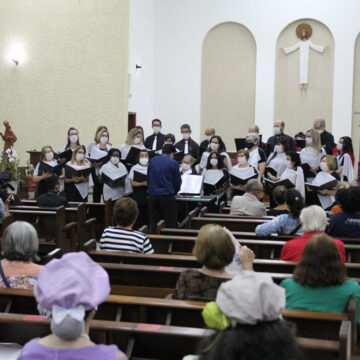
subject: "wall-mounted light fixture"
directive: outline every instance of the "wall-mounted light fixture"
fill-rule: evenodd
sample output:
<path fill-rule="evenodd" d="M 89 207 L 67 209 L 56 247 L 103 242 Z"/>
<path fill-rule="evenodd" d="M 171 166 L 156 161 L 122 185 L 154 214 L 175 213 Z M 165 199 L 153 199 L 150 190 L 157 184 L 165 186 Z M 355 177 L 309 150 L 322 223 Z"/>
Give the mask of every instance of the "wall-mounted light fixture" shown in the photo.
<path fill-rule="evenodd" d="M 136 70 L 140 70 L 144 68 L 140 65 L 138 64 L 137 64 L 136 65 Z"/>
<path fill-rule="evenodd" d="M 6 57 L 9 62 L 15 64 L 15 66 L 19 66 L 17 65 L 22 64 L 27 61 L 26 60 L 27 56 L 23 45 L 21 42 L 14 41 L 9 47 L 6 53 Z"/>

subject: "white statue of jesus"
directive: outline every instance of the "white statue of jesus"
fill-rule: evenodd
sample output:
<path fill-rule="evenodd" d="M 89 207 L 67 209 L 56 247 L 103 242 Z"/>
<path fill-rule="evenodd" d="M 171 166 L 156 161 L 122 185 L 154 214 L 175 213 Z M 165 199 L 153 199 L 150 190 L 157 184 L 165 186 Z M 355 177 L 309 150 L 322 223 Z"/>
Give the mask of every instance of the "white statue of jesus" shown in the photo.
<path fill-rule="evenodd" d="M 311 37 L 312 30 L 309 24 L 300 24 L 296 31 L 301 40 L 293 46 L 282 49 L 286 54 L 288 54 L 299 49 L 299 83 L 301 87 L 306 89 L 308 85 L 309 60 L 309 56 L 310 48 L 321 53 L 323 53 L 327 46 L 316 45 L 312 43 L 309 39 L 310 35 Z"/>

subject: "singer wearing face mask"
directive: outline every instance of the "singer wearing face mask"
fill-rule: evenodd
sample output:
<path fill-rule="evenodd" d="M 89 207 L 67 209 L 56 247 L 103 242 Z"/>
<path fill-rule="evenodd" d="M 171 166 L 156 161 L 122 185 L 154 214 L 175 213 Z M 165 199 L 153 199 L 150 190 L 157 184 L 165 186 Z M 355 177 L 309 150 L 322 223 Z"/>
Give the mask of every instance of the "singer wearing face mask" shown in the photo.
<path fill-rule="evenodd" d="M 259 174 L 256 168 L 249 163 L 249 152 L 241 148 L 237 153 L 237 163 L 230 171 L 230 177 L 231 179 L 230 184 L 230 188 L 232 193 L 232 197 L 236 196 L 240 196 L 244 194 L 246 185 L 249 180 L 254 178 L 257 179 Z"/>
<path fill-rule="evenodd" d="M 318 173 L 312 183 L 312 185 L 322 186 L 335 180 L 340 181 L 340 176 L 336 172 L 336 160 L 334 156 L 329 155 L 325 155 L 321 158 L 320 167 L 321 171 Z M 320 205 L 325 211 L 331 210 L 331 209 L 335 202 L 335 197 L 336 191 L 334 186 L 334 189 L 326 189 L 317 191 L 317 197 L 315 197 L 316 201 L 316 205 Z M 307 187 L 307 191 L 313 191 L 311 188 Z"/>
<path fill-rule="evenodd" d="M 121 152 L 115 148 L 111 148 L 108 153 L 110 160 L 100 168 L 99 173 L 101 180 L 103 174 L 108 178 L 109 178 L 115 183 L 106 183 L 103 179 L 103 196 L 105 202 L 110 198 L 113 204 L 117 200 L 132 193 L 133 192 L 132 188 L 126 167 L 120 162 Z M 124 181 L 120 183 L 117 183 L 117 180 L 122 178 L 125 177 Z"/>
<path fill-rule="evenodd" d="M 190 125 L 186 124 L 181 125 L 181 130 L 182 140 L 181 140 L 175 144 L 175 146 L 179 151 L 183 151 L 184 155 L 188 154 L 192 155 L 195 159 L 199 159 L 199 153 L 200 149 L 198 144 L 193 140 L 191 138 L 191 130 Z"/>
<path fill-rule="evenodd" d="M 98 134 L 103 130 L 108 131 L 107 127 L 103 125 L 99 125 L 101 126 L 98 126 L 95 133 L 94 140 L 90 142 L 86 149 L 86 152 L 89 157 L 91 153 L 92 147 L 99 143 L 99 139 Z"/>
<path fill-rule="evenodd" d="M 205 138 L 200 144 L 199 157 L 201 158 L 203 153 L 208 149 L 210 142 L 211 138 L 216 134 L 215 132 L 215 128 L 209 127 L 205 130 Z"/>
<path fill-rule="evenodd" d="M 84 145 L 80 145 L 79 138 L 78 130 L 76 128 L 72 127 L 70 127 L 68 131 L 67 142 L 67 144 L 62 147 L 60 151 L 61 152 L 71 149 L 73 152 L 76 147 L 81 146 L 85 151 L 85 147 Z"/>
<path fill-rule="evenodd" d="M 318 132 L 320 136 L 321 140 L 321 143 L 326 153 L 330 155 L 333 154 L 333 149 L 335 146 L 334 139 L 333 135 L 329 132 L 326 131 L 326 123 L 324 119 L 315 119 L 313 123 L 314 130 Z"/>
<path fill-rule="evenodd" d="M 277 139 L 276 144 L 273 151 L 268 158 L 266 165 L 265 176 L 269 178 L 274 181 L 279 180 L 281 176 L 286 169 L 286 152 L 290 150 L 287 148 L 288 142 L 283 138 L 281 137 Z"/>
<path fill-rule="evenodd" d="M 274 127 L 273 129 L 274 135 L 269 138 L 267 143 L 266 150 L 266 155 L 268 156 L 274 151 L 274 147 L 278 138 L 280 136 L 284 138 L 287 143 L 287 148 L 288 146 L 289 151 L 296 151 L 296 146 L 294 140 L 291 136 L 285 134 L 284 132 L 285 124 L 283 121 L 278 120 L 274 122 Z"/>
<path fill-rule="evenodd" d="M 145 147 L 143 143 L 143 138 L 142 133 L 139 129 L 135 128 L 131 130 L 130 130 L 128 134 L 124 144 L 122 144 L 120 148 L 121 154 L 121 159 L 123 160 L 127 160 L 127 165 L 129 170 L 132 166 L 136 164 L 137 157 L 133 159 L 128 159 L 127 158 L 128 155 L 132 147 L 133 147 L 137 149 L 145 149 Z"/>
<path fill-rule="evenodd" d="M 136 201 L 138 207 L 139 213 L 137 219 L 133 228 L 137 230 L 143 225 L 149 225 L 148 206 L 148 196 L 147 191 L 148 187 L 147 180 L 147 174 L 149 159 L 148 150 L 141 150 L 139 154 L 138 163 L 132 167 L 129 173 L 129 177 L 133 190 L 132 198 Z"/>
<path fill-rule="evenodd" d="M 336 172 L 340 175 L 341 181 L 345 181 L 351 184 L 354 180 L 354 158 L 352 140 L 349 136 L 345 136 L 340 138 L 337 146 L 337 157 L 336 155 L 338 168 Z"/>
<path fill-rule="evenodd" d="M 54 158 L 54 154 L 53 150 L 51 146 L 43 146 L 41 153 L 40 162 L 36 166 L 33 173 L 33 180 L 38 183 L 39 183 L 37 191 L 37 197 L 47 192 L 47 186 L 45 180 L 53 175 L 54 172 L 60 173 L 61 175 L 63 174 L 62 170 L 57 171 L 59 166 L 58 162 Z"/>
<path fill-rule="evenodd" d="M 249 154 L 249 163 L 259 172 L 260 176 L 260 178 L 262 178 L 264 174 L 266 163 L 266 157 L 265 152 L 261 149 L 259 147 L 260 138 L 258 134 L 254 133 L 249 133 L 246 138 L 246 143 L 245 145 L 248 150 Z"/>
<path fill-rule="evenodd" d="M 281 174 L 280 180 L 289 179 L 293 183 L 296 190 L 299 191 L 304 199 L 305 194 L 304 177 L 303 169 L 302 169 L 299 155 L 295 152 L 290 151 L 286 153 L 286 169 L 282 175 Z"/>
<path fill-rule="evenodd" d="M 227 199 L 226 192 L 229 186 L 229 173 L 224 164 L 223 158 L 220 153 L 216 152 L 211 152 L 208 158 L 207 168 L 203 170 L 202 174 L 204 177 L 204 195 L 216 195 L 216 199 L 215 203 L 211 203 L 208 207 L 208 211 L 214 213 L 219 212 L 219 204 Z"/>
<path fill-rule="evenodd" d="M 319 133 L 313 129 L 311 129 L 306 132 L 306 146 L 301 150 L 300 154 L 300 158 L 302 166 L 306 180 L 306 182 L 311 183 L 316 175 L 320 168 L 320 161 L 322 156 L 326 154 L 324 150 L 321 145 L 321 141 Z"/>
<path fill-rule="evenodd" d="M 227 154 L 225 145 L 221 137 L 217 135 L 215 135 L 211 137 L 209 145 L 207 151 L 206 151 L 202 154 L 199 166 L 200 166 L 200 169 L 205 169 L 207 165 L 209 156 L 211 152 L 218 152 L 222 157 L 224 164 L 225 167 L 229 170 L 231 169 L 232 165 L 232 163 L 229 155 Z"/>
<path fill-rule="evenodd" d="M 76 202 L 88 202 L 88 197 L 89 189 L 94 186 L 92 176 L 90 173 L 90 163 L 85 157 L 85 150 L 79 146 L 74 149 L 71 160 L 65 164 L 65 176 L 64 180 L 65 184 L 65 193 L 66 197 L 69 201 Z M 78 176 L 78 172 L 80 172 L 80 176 Z M 85 171 L 82 173 L 79 171 Z"/>
<path fill-rule="evenodd" d="M 147 149 L 151 150 L 155 150 L 157 151 L 162 149 L 163 145 L 164 145 L 165 137 L 161 132 L 162 125 L 161 120 L 157 119 L 153 119 L 155 120 L 152 120 L 152 126 L 153 134 L 147 137 L 144 144 Z"/>
<path fill-rule="evenodd" d="M 100 159 L 107 155 L 109 151 L 112 147 L 109 142 L 109 133 L 106 127 L 102 127 L 98 132 L 95 138 L 97 143 L 91 147 L 91 151 L 89 155 L 91 159 Z M 92 168 L 91 172 L 94 184 L 93 191 L 93 202 L 97 202 L 97 203 L 101 201 L 101 196 L 103 192 L 103 184 L 98 181 L 99 172 L 100 168 L 103 164 L 102 162 L 96 162 L 92 164 Z"/>

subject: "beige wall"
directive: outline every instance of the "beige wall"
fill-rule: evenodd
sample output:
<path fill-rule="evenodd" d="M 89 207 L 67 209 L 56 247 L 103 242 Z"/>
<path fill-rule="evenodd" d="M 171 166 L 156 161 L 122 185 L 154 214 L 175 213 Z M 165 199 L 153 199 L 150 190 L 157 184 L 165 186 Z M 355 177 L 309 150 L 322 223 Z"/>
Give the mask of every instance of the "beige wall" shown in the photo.
<path fill-rule="evenodd" d="M 352 132 L 351 136 L 353 141 L 354 152 L 355 158 L 355 164 L 359 163 L 360 141 L 360 34 L 357 38 L 355 45 L 355 51 L 354 72 L 354 76 L 353 99 L 353 111 L 352 128 Z M 355 171 L 357 175 L 358 166 L 355 165 Z"/>
<path fill-rule="evenodd" d="M 234 138 L 246 136 L 249 125 L 254 124 L 255 98 L 256 56 L 256 43 L 250 31 L 241 24 L 229 22 L 221 24 L 210 30 L 203 43 L 202 54 L 201 106 L 201 131 L 203 135 L 205 127 L 215 126 L 217 134 L 221 135 L 229 150 L 235 149 Z"/>
<path fill-rule="evenodd" d="M 25 151 L 31 149 L 39 149 L 45 144 L 52 144 L 56 150 L 65 144 L 67 129 L 72 125 L 79 129 L 81 142 L 86 144 L 93 138 L 96 127 L 100 124 L 106 124 L 110 131 L 110 141 L 117 146 L 123 142 L 127 129 L 128 75 L 128 38 L 129 0 L 1 0 L 0 5 L 0 97 L 1 121 L 8 120 L 17 136 L 18 140 L 15 147 L 24 163 L 28 157 Z M 6 58 L 8 47 L 20 40 L 24 45 L 28 60 L 16 66 Z"/>
<path fill-rule="evenodd" d="M 290 135 L 294 135 L 300 131 L 304 132 L 311 127 L 315 118 L 324 118 L 327 123 L 327 129 L 331 132 L 332 118 L 334 53 L 334 41 L 331 33 L 325 25 L 315 20 L 303 19 L 292 23 L 285 28 L 281 33 L 278 39 L 276 47 L 275 97 L 275 101 L 274 116 L 275 120 L 283 120 L 286 124 L 285 132 Z M 326 45 L 330 47 L 322 54 L 310 49 L 309 78 L 309 84 L 306 90 L 299 88 L 299 50 L 286 55 L 278 49 L 292 46 L 299 41 L 295 32 L 297 25 L 303 22 L 310 24 L 313 30 L 312 36 L 310 39 L 315 45 Z"/>

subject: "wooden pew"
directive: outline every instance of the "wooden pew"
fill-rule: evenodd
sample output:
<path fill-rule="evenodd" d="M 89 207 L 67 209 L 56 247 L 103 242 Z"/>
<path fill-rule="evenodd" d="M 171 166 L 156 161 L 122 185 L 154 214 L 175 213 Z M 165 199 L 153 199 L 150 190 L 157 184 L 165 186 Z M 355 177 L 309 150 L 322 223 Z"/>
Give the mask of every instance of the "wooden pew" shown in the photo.
<path fill-rule="evenodd" d="M 144 323 L 192 327 L 204 328 L 204 324 L 201 313 L 205 303 L 201 302 L 154 298 L 114 295 L 110 295 L 106 301 L 99 306 L 94 318 L 100 320 L 122 321 Z M 0 289 L 0 312 L 7 313 L 15 313 L 19 314 L 24 313 L 34 315 L 38 315 L 37 305 L 32 291 L 20 289 L 5 289 Z"/>
<path fill-rule="evenodd" d="M 72 207 L 65 208 L 65 215 L 66 223 L 75 222 L 77 223 L 76 238 L 76 249 L 81 251 L 84 243 L 93 238 L 95 238 L 95 224 L 98 220 L 95 218 L 91 218 L 87 219 L 87 209 L 85 203 L 76 203 L 76 206 Z M 29 200 L 27 205 L 15 206 L 10 206 L 10 211 L 14 210 L 35 211 L 55 211 L 56 208 L 46 207 L 38 207 L 36 203 L 32 201 L 30 204 Z"/>
<path fill-rule="evenodd" d="M 38 210 L 21 210 L 23 209 L 10 210 L 16 221 L 17 220 L 26 221 L 32 224 L 37 229 L 39 237 L 39 241 L 45 243 L 55 243 L 57 248 L 61 248 L 63 252 L 76 251 L 76 235 L 77 223 L 75 222 L 66 223 L 65 207 L 64 206 L 50 210 L 52 211 Z"/>
<path fill-rule="evenodd" d="M 182 359 L 185 354 L 195 354 L 198 342 L 203 339 L 214 334 L 214 330 L 151 324 L 145 324 L 99 320 L 92 320 L 90 327 L 90 336 L 95 343 L 116 344 L 131 359 Z M 320 338 L 297 337 L 297 342 L 303 350 L 305 355 L 304 360 L 327 360 L 331 359 L 350 360 L 351 352 L 351 322 L 345 320 L 341 322 L 339 334 L 335 340 L 325 340 Z M 35 337 L 42 337 L 50 334 L 50 320 L 46 320 L 42 317 L 20 314 L 12 314 L 0 314 L 0 336 L 3 341 L 24 344 Z"/>
<path fill-rule="evenodd" d="M 255 219 L 239 218 L 240 219 L 229 217 L 230 218 L 210 217 L 195 217 L 193 218 L 189 218 L 188 225 L 189 229 L 199 229 L 203 226 L 209 224 L 218 224 L 227 228 L 231 231 L 237 231 L 254 232 L 257 225 L 270 221 L 270 219 L 258 219 L 260 218 Z"/>
<path fill-rule="evenodd" d="M 265 216 L 245 215 L 232 215 L 225 213 L 210 213 L 207 211 L 207 207 L 202 207 L 204 208 L 201 208 L 199 213 L 199 217 L 209 217 L 214 218 L 218 217 L 222 219 L 227 219 L 225 218 L 234 219 L 258 219 L 263 220 L 261 219 L 267 220 L 271 220 L 275 218 L 272 216 Z"/>
<path fill-rule="evenodd" d="M 71 207 L 76 207 L 80 204 L 85 204 L 86 210 L 86 218 L 89 219 L 95 218 L 94 227 L 96 239 L 100 239 L 104 229 L 112 224 L 112 205 L 110 199 L 102 203 L 91 203 L 71 202 L 69 203 Z M 36 200 L 22 200 L 24 205 L 32 206 L 36 206 Z"/>
<path fill-rule="evenodd" d="M 125 352 L 129 359 L 180 359 L 187 354 L 191 354 L 195 353 L 198 341 L 214 333 L 212 330 L 201 329 L 197 328 L 171 326 L 151 324 L 145 324 L 99 320 L 92 320 L 90 327 L 90 337 L 95 343 L 116 344 L 121 350 Z M 38 316 L 19 314 L 0 314 L 0 338 L 5 342 L 15 342 L 20 344 L 24 344 L 35 337 L 42 337 L 50 334 L 50 321 Z"/>

